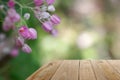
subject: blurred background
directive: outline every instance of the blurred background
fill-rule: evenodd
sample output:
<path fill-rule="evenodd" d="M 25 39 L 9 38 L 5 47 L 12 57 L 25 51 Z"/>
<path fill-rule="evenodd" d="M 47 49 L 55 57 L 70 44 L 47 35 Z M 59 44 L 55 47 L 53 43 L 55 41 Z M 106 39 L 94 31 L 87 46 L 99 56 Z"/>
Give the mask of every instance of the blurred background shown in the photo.
<path fill-rule="evenodd" d="M 54 37 L 45 32 L 44 31 L 40 26 L 39 22 L 34 18 L 33 13 L 29 10 L 23 9 L 23 14 L 27 12 L 31 13 L 31 17 L 29 21 L 27 21 L 28 26 L 37 28 L 38 34 L 38 39 L 36 40 L 30 41 L 28 42 L 29 44 L 32 48 L 33 52 L 30 54 L 26 54 L 22 52 L 20 52 L 19 56 L 14 58 L 11 58 L 8 54 L 7 56 L 3 56 L 3 54 L 0 54 L 0 80 L 24 80 L 41 66 L 46 63 L 55 60 L 60 60 L 69 59 L 73 60 L 80 59 L 120 59 L 120 7 L 120 0 L 56 0 L 55 6 L 56 8 L 56 12 L 61 18 L 61 24 L 57 27 L 56 28 L 58 29 L 59 33 L 57 37 Z M 33 0 L 16 0 L 19 1 L 22 5 L 33 6 L 28 4 Z M 17 8 L 17 9 L 19 13 L 19 8 Z M 1 42 L 0 45 L 2 45 Z"/>

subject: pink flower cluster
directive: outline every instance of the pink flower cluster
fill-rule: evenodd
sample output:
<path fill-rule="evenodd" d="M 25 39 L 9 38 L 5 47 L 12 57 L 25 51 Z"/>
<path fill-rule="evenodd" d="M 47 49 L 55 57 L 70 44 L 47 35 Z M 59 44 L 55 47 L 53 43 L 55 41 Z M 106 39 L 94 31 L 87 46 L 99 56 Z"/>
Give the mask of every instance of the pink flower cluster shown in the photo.
<path fill-rule="evenodd" d="M 3 30 L 5 31 L 9 31 L 10 29 L 14 29 L 15 25 L 15 23 L 20 21 L 20 16 L 16 11 L 14 8 L 15 4 L 16 3 L 12 0 L 9 0 L 8 4 L 9 10 L 8 8 L 7 14 L 3 23 Z"/>
<path fill-rule="evenodd" d="M 47 32 L 48 32 L 54 36 L 58 35 L 57 34 L 57 31 L 54 26 L 58 25 L 59 23 L 60 25 L 60 21 L 61 21 L 59 17 L 57 15 L 53 14 L 51 16 L 50 12 L 54 12 L 55 11 L 55 7 L 53 5 L 55 1 L 56 0 L 34 0 L 35 5 L 36 7 L 35 6 L 35 11 L 34 12 L 36 17 L 42 24 L 42 28 Z"/>
<path fill-rule="evenodd" d="M 32 50 L 28 44 L 27 45 L 26 41 L 29 40 L 37 39 L 37 31 L 33 28 L 28 28 L 30 27 L 23 25 L 18 27 L 17 28 L 16 23 L 22 22 L 20 21 L 22 20 L 20 15 L 16 12 L 15 8 L 14 8 L 16 4 L 15 0 L 9 0 L 8 4 L 6 5 L 8 5 L 8 9 L 6 13 L 6 16 L 4 20 L 3 25 L 2 27 L 4 31 L 14 30 L 12 31 L 14 31 L 16 35 L 15 36 L 15 45 L 13 49 L 11 50 L 10 54 L 13 56 L 17 56 L 19 52 L 19 48 L 20 49 L 24 52 L 27 53 L 31 53 L 32 51 Z M 58 35 L 57 34 L 57 30 L 55 28 L 56 25 L 60 24 L 60 20 L 61 21 L 59 17 L 55 14 L 50 14 L 53 13 L 55 11 L 55 7 L 53 5 L 55 1 L 56 0 L 33 0 L 35 5 L 35 6 L 32 11 L 34 11 L 35 16 L 42 24 L 42 28 L 47 32 L 53 35 L 54 36 Z M 28 13 L 23 17 L 27 18 L 25 19 L 28 20 L 30 16 L 30 14 Z M 1 9 L 3 9 L 2 7 Z"/>
<path fill-rule="evenodd" d="M 3 30 L 5 31 L 9 31 L 11 29 L 16 31 L 17 33 L 18 31 L 16 38 L 15 43 L 16 41 L 15 46 L 11 51 L 10 54 L 13 56 L 17 56 L 19 52 L 19 48 L 21 48 L 23 52 L 29 53 L 33 50 L 29 47 L 30 46 L 25 43 L 26 40 L 35 39 L 37 38 L 37 31 L 33 28 L 29 28 L 26 26 L 20 26 L 20 27 L 18 30 L 17 28 L 15 24 L 15 23 L 20 22 L 20 16 L 16 11 L 14 7 L 15 6 L 15 2 L 13 0 L 9 0 L 8 4 L 9 10 L 8 8 L 7 14 L 3 23 Z"/>
<path fill-rule="evenodd" d="M 3 25 L 3 30 L 5 31 L 9 31 L 9 30 L 14 28 L 15 27 L 15 23 L 20 21 L 20 15 L 16 12 L 14 8 L 10 8 L 7 13 L 7 17 L 6 15 Z"/>
<path fill-rule="evenodd" d="M 19 35 L 16 39 L 16 46 L 23 49 L 21 50 L 27 53 L 29 53 L 33 50 L 29 47 L 30 46 L 25 43 L 25 40 L 36 39 L 37 39 L 37 31 L 33 28 L 29 28 L 26 26 L 21 26 L 18 31 Z"/>

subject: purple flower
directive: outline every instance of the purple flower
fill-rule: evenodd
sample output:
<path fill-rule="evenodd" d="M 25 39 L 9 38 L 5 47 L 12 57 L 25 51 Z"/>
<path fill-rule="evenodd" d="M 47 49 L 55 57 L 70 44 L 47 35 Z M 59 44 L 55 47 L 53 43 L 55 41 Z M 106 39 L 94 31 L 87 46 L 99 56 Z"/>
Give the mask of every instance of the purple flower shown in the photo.
<path fill-rule="evenodd" d="M 36 39 L 37 37 L 37 31 L 33 28 L 29 28 L 30 38 L 31 39 Z"/>
<path fill-rule="evenodd" d="M 8 12 L 8 16 L 11 17 L 15 16 L 13 15 L 16 14 L 16 10 L 14 8 L 10 8 L 7 12 Z"/>
<path fill-rule="evenodd" d="M 12 8 L 15 6 L 15 2 L 13 0 L 9 0 L 8 5 L 11 9 Z"/>
<path fill-rule="evenodd" d="M 11 56 L 14 57 L 18 56 L 19 52 L 18 48 L 16 48 L 12 49 L 12 51 L 10 53 Z"/>
<path fill-rule="evenodd" d="M 37 6 L 41 6 L 43 4 L 43 0 L 34 0 L 35 5 Z"/>
<path fill-rule="evenodd" d="M 50 33 L 54 36 L 56 37 L 58 35 L 58 31 L 55 29 L 53 29 Z"/>
<path fill-rule="evenodd" d="M 15 21 L 16 22 L 20 21 L 20 15 L 17 13 L 16 13 L 15 9 L 11 8 L 8 10 L 8 13 L 3 23 L 3 30 L 5 31 L 9 31 L 9 30 L 14 28 Z"/>
<path fill-rule="evenodd" d="M 16 46 L 18 47 L 22 47 L 24 44 L 24 39 L 21 37 L 17 37 L 16 42 Z"/>
<path fill-rule="evenodd" d="M 22 26 L 19 30 L 19 32 L 20 36 L 21 36 L 25 39 L 36 39 L 37 37 L 37 31 L 35 29 L 26 27 L 27 26 Z"/>
<path fill-rule="evenodd" d="M 20 15 L 15 11 L 16 10 L 12 8 L 8 10 L 8 16 L 11 20 L 13 23 L 20 21 Z"/>
<path fill-rule="evenodd" d="M 14 25 L 11 21 L 9 17 L 6 17 L 4 22 L 3 23 L 3 29 L 4 31 L 8 31 L 14 27 Z"/>
<path fill-rule="evenodd" d="M 21 36 L 26 39 L 29 39 L 30 37 L 30 35 L 28 27 L 24 26 L 22 26 L 21 28 L 20 26 L 19 32 L 20 36 Z"/>
<path fill-rule="evenodd" d="M 56 0 L 46 0 L 46 1 L 48 5 L 52 5 L 55 1 Z"/>
<path fill-rule="evenodd" d="M 22 51 L 27 53 L 31 53 L 32 51 L 32 49 L 28 46 L 30 45 L 24 44 L 23 48 L 22 46 Z"/>
<path fill-rule="evenodd" d="M 50 17 L 50 21 L 54 24 L 56 25 L 60 23 L 61 20 L 60 19 L 57 15 L 53 15 Z"/>
<path fill-rule="evenodd" d="M 53 28 L 53 26 L 51 22 L 49 21 L 47 21 L 42 24 L 42 28 L 47 32 L 50 32 Z"/>
<path fill-rule="evenodd" d="M 15 22 L 19 22 L 20 20 L 20 15 L 16 13 L 15 16 L 11 17 L 11 21 L 15 23 Z"/>

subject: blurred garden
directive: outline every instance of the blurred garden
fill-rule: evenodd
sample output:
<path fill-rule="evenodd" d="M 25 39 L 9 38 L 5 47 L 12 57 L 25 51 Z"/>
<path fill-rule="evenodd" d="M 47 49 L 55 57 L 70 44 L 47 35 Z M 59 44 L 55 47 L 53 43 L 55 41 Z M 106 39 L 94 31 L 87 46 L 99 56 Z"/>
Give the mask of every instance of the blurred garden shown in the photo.
<path fill-rule="evenodd" d="M 25 53 L 20 50 L 19 51 L 19 55 L 15 57 L 11 57 L 9 54 L 5 53 L 5 54 L 1 53 L 1 51 L 4 49 L 1 47 L 4 43 L 0 40 L 0 76 L 0 80 L 24 80 L 44 64 L 55 60 L 63 60 L 67 59 L 73 60 L 90 59 L 98 59 L 96 60 L 103 59 L 120 59 L 120 7 L 120 0 L 63 0 L 55 0 L 55 1 L 54 5 L 56 9 L 55 13 L 60 17 L 61 21 L 61 23 L 55 27 L 58 31 L 58 32 L 57 36 L 54 36 L 44 31 L 41 27 L 41 23 L 34 17 L 34 13 L 32 10 L 22 7 L 21 9 L 19 5 L 16 5 L 16 12 L 21 13 L 21 17 L 24 18 L 24 13 L 29 13 L 30 15 L 30 19 L 25 21 L 23 20 L 22 19 L 22 23 L 26 24 L 31 27 L 34 27 L 37 31 L 37 39 L 27 41 L 27 45 L 28 43 L 33 51 L 29 54 Z M 21 5 L 31 7 L 35 6 L 34 5 L 33 0 L 14 0 L 17 2 Z M 2 20 L 4 20 L 3 15 L 0 10 L 0 38 L 1 40 L 2 35 L 4 32 L 1 27 L 2 27 Z M 9 0 L 0 0 L 0 6 L 5 5 L 8 1 Z M 9 36 L 11 32 L 7 32 L 6 34 L 7 38 Z M 10 44 L 8 42 L 7 46 L 12 44 Z"/>

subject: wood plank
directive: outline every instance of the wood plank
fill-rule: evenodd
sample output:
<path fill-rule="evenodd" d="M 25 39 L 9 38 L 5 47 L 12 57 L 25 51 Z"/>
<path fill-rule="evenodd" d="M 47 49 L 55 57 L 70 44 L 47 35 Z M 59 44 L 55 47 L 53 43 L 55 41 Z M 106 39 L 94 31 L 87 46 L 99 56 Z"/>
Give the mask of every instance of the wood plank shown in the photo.
<path fill-rule="evenodd" d="M 80 66 L 79 75 L 79 79 L 82 80 L 96 80 L 96 78 L 91 64 L 89 60 L 84 60 L 80 61 Z"/>
<path fill-rule="evenodd" d="M 57 69 L 60 65 L 62 62 L 63 61 L 54 61 L 56 62 L 52 62 L 42 67 L 34 73 L 29 77 L 25 80 L 50 80 L 52 76 L 53 76 Z"/>
<path fill-rule="evenodd" d="M 51 80 L 78 80 L 78 76 L 79 64 L 79 60 L 68 60 L 70 61 L 67 60 L 66 59 L 56 72 L 54 76 L 53 76 Z"/>
<path fill-rule="evenodd" d="M 120 80 L 120 78 L 119 74 L 115 69 L 114 71 L 113 66 L 112 68 L 110 64 L 109 66 L 109 63 L 107 61 L 103 60 L 99 61 L 96 61 L 98 66 L 100 67 L 100 69 L 105 77 L 107 78 L 105 79 L 112 80 Z"/>
<path fill-rule="evenodd" d="M 27 79 L 25 80 L 120 80 L 120 60 L 79 60 L 81 61 L 77 60 L 67 60 L 63 61 L 56 61 L 48 64 L 44 66 L 38 70 Z"/>
<path fill-rule="evenodd" d="M 119 74 L 120 76 L 120 60 L 107 60 L 108 62 Z"/>
<path fill-rule="evenodd" d="M 95 71 L 95 75 L 97 79 L 98 80 L 107 80 L 103 74 L 101 70 L 97 64 L 98 63 L 94 60 L 91 60 L 91 63 L 93 67 L 94 73 Z"/>

